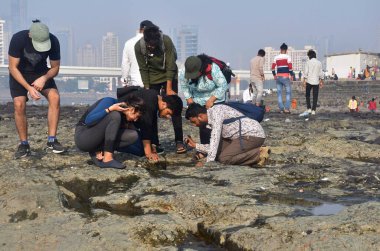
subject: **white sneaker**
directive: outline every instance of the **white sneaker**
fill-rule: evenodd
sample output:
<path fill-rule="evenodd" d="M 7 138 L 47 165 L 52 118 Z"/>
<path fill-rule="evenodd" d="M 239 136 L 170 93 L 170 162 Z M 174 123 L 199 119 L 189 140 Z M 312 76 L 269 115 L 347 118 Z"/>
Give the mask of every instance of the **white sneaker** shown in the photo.
<path fill-rule="evenodd" d="M 308 109 L 307 112 L 310 113 L 313 111 L 310 109 Z"/>
<path fill-rule="evenodd" d="M 314 111 L 311 111 L 311 114 L 314 115 L 316 114 L 316 111 L 312 110 Z"/>
<path fill-rule="evenodd" d="M 304 112 L 299 115 L 301 117 L 305 117 L 310 115 L 308 114 L 312 111 L 309 112 L 308 110 Z"/>

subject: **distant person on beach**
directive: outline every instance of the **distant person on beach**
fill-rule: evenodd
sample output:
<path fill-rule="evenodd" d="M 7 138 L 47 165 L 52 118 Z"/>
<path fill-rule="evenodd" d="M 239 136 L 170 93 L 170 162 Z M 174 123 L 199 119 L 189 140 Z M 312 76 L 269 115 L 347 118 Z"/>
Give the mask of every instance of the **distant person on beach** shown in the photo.
<path fill-rule="evenodd" d="M 123 52 L 121 69 L 122 71 L 121 82 L 126 86 L 137 86 L 144 87 L 141 77 L 138 64 L 135 53 L 135 45 L 143 36 L 143 32 L 145 28 L 153 25 L 152 21 L 147 20 L 143 20 L 140 24 L 139 32 L 132 38 L 127 41 L 124 46 Z"/>
<path fill-rule="evenodd" d="M 265 51 L 261 48 L 258 52 L 257 56 L 251 59 L 250 64 L 250 90 L 252 90 L 252 103 L 257 105 L 255 106 L 260 106 L 263 94 L 264 82 L 265 79 L 263 67 L 264 67 L 264 63 Z"/>
<path fill-rule="evenodd" d="M 373 67 L 371 71 L 371 80 L 376 80 L 376 73 L 374 67 Z"/>
<path fill-rule="evenodd" d="M 352 97 L 349 101 L 348 107 L 351 113 L 354 112 L 356 112 L 358 107 L 358 104 L 355 96 L 352 96 Z"/>
<path fill-rule="evenodd" d="M 134 86 L 119 88 L 117 90 L 117 96 L 120 101 L 131 95 L 141 98 L 145 104 L 145 108 L 144 112 L 136 122 L 135 125 L 140 131 L 143 148 L 142 156 L 143 154 L 149 161 L 156 162 L 160 160 L 158 154 L 163 153 L 163 149 L 159 148 L 158 123 L 158 116 L 162 118 L 170 118 L 180 116 L 183 108 L 183 103 L 181 99 L 178 95 L 158 95 L 156 91 L 151 89 L 146 89 Z"/>
<path fill-rule="evenodd" d="M 370 76 L 370 67 L 371 66 L 367 65 L 364 71 L 364 74 L 365 78 L 369 78 Z"/>
<path fill-rule="evenodd" d="M 322 64 L 316 57 L 316 52 L 313 50 L 309 50 L 307 54 L 309 58 L 305 66 L 303 84 L 306 89 L 306 100 L 307 110 L 303 113 L 299 115 L 306 116 L 310 114 L 315 115 L 317 106 L 319 92 L 319 88 L 323 88 L 323 81 L 324 75 L 322 69 Z M 311 105 L 310 95 L 312 90 L 313 92 L 313 105 Z"/>
<path fill-rule="evenodd" d="M 291 58 L 287 53 L 288 46 L 284 42 L 280 47 L 280 55 L 275 56 L 274 60 L 272 64 L 272 73 L 277 84 L 278 105 L 281 113 L 290 114 L 291 96 L 291 82 L 294 78 L 293 79 L 294 72 L 293 74 Z M 282 96 L 282 91 L 284 87 L 286 91 L 286 102 L 284 107 Z M 277 67 L 277 72 L 275 71 Z"/>
<path fill-rule="evenodd" d="M 263 146 L 266 137 L 264 131 L 259 122 L 246 117 L 241 118 L 243 114 L 231 107 L 223 104 L 217 105 L 207 109 L 203 106 L 196 103 L 191 103 L 187 109 L 185 117 L 194 125 L 198 127 L 205 125 L 209 125 L 212 129 L 211 139 L 209 144 L 198 144 L 190 137 L 185 138 L 185 142 L 190 146 L 201 152 L 207 154 L 206 162 L 218 161 L 224 164 L 235 165 L 264 165 L 269 156 L 269 148 Z"/>
<path fill-rule="evenodd" d="M 298 73 L 299 79 L 297 80 L 301 81 L 302 77 L 302 71 L 299 71 L 299 75 Z"/>
<path fill-rule="evenodd" d="M 142 145 L 138 140 L 139 138 L 138 133 L 131 123 L 135 121 L 140 117 L 144 110 L 144 103 L 142 99 L 137 97 L 129 97 L 122 100 L 118 100 L 110 97 L 107 97 L 99 100 L 89 107 L 76 126 L 75 133 L 75 144 L 81 151 L 88 152 L 95 165 L 102 168 L 110 168 L 123 169 L 125 166 L 113 158 L 114 151 L 133 144 Z M 141 145 L 139 148 L 142 149 Z"/>
<path fill-rule="evenodd" d="M 225 102 L 228 86 L 227 81 L 218 65 L 211 60 L 210 57 L 205 54 L 199 54 L 201 55 L 188 57 L 185 62 L 185 71 L 180 73 L 179 78 L 181 89 L 188 105 L 196 103 L 201 105 L 208 109 L 217 104 L 221 104 Z M 199 128 L 199 133 L 201 144 L 210 144 L 211 131 L 206 124 L 202 124 Z M 196 151 L 195 158 L 200 159 L 205 157 L 205 154 Z"/>
<path fill-rule="evenodd" d="M 28 100 L 28 94 L 34 100 L 39 100 L 42 94 L 48 101 L 48 113 L 47 117 L 48 123 L 48 132 L 47 147 L 54 153 L 61 153 L 66 150 L 58 141 L 56 137 L 60 111 L 60 96 L 55 83 L 54 78 L 59 72 L 60 64 L 60 46 L 57 37 L 50 33 L 48 27 L 38 20 L 34 20 L 29 30 L 23 30 L 13 35 L 9 47 L 9 79 L 10 91 L 14 105 L 15 122 L 20 141 L 18 148 L 15 154 L 16 159 L 23 157 L 29 156 L 31 152 L 28 137 L 28 127 L 26 113 L 26 103 Z M 50 68 L 47 65 L 47 58 L 49 58 Z"/>
<path fill-rule="evenodd" d="M 377 108 L 377 104 L 376 103 L 375 98 L 372 98 L 371 102 L 370 100 L 369 102 L 368 109 L 371 111 L 369 112 L 375 113 Z"/>
<path fill-rule="evenodd" d="M 139 68 L 144 88 L 155 90 L 158 95 L 177 95 L 178 89 L 178 69 L 176 64 L 177 56 L 175 47 L 170 37 L 161 32 L 158 26 L 154 25 L 150 25 L 144 28 L 143 36 L 135 45 L 135 53 Z M 174 114 L 176 115 L 171 117 L 175 136 L 176 152 L 181 155 L 187 151 L 183 143 L 183 139 L 182 118 L 181 114 Z"/>

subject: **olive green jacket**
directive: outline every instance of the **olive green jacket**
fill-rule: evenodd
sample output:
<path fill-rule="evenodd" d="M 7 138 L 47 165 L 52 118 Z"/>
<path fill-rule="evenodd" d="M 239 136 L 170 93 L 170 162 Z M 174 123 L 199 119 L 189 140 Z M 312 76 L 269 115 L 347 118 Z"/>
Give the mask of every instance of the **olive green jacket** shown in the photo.
<path fill-rule="evenodd" d="M 159 54 L 147 54 L 145 49 L 141 49 L 142 44 L 145 45 L 145 42 L 138 41 L 135 45 L 135 53 L 144 87 L 148 88 L 150 84 L 151 85 L 162 83 L 168 80 L 173 80 L 178 78 L 178 68 L 176 64 L 177 57 L 176 50 L 172 41 L 169 36 L 163 34 L 163 40 L 164 44 L 163 48 L 165 52 Z"/>

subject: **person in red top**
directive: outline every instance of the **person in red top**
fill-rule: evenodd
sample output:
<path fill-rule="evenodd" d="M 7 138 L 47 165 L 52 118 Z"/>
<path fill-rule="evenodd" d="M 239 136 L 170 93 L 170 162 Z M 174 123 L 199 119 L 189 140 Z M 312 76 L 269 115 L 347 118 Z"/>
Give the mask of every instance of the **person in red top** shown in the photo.
<path fill-rule="evenodd" d="M 291 97 L 291 80 L 293 80 L 293 72 L 291 59 L 287 52 L 288 47 L 284 42 L 280 47 L 281 53 L 275 57 L 272 66 L 272 73 L 277 84 L 278 105 L 281 113 L 290 113 Z M 286 99 L 285 108 L 282 99 L 282 91 L 285 86 L 286 92 Z M 277 68 L 277 74 L 276 71 L 276 66 Z"/>
<path fill-rule="evenodd" d="M 375 97 L 374 99 L 373 97 L 371 101 L 369 101 L 369 104 L 368 109 L 371 111 L 369 112 L 375 113 L 376 109 L 377 109 L 377 105 L 375 101 Z"/>

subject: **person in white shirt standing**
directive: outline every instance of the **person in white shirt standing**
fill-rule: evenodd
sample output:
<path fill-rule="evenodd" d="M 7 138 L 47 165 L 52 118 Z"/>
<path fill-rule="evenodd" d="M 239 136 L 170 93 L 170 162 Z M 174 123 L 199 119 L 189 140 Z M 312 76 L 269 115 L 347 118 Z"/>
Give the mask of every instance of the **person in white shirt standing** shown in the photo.
<path fill-rule="evenodd" d="M 152 22 L 148 20 L 145 20 L 140 23 L 140 28 L 136 36 L 128 40 L 125 44 L 123 51 L 122 63 L 121 68 L 122 72 L 121 81 L 125 86 L 137 86 L 144 87 L 141 77 L 138 63 L 136 59 L 134 46 L 143 36 L 143 32 L 146 27 L 153 26 Z"/>
<path fill-rule="evenodd" d="M 316 111 L 317 104 L 319 91 L 319 87 L 323 88 L 323 82 L 324 74 L 322 70 L 322 63 L 316 59 L 316 52 L 313 50 L 309 50 L 307 54 L 309 58 L 309 60 L 306 64 L 304 72 L 304 78 L 303 83 L 306 88 L 306 96 L 307 110 L 299 116 L 306 116 L 310 114 L 315 115 Z M 312 89 L 313 91 L 313 104 L 311 107 L 310 95 Z"/>

